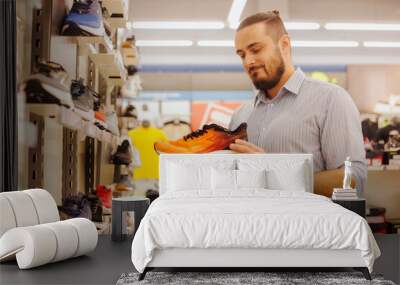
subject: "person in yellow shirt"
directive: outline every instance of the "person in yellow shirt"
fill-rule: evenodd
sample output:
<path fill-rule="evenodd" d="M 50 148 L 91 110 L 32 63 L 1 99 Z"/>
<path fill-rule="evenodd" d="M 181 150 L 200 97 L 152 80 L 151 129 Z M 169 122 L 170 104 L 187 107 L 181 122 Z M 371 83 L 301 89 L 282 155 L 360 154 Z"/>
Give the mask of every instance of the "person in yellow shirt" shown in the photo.
<path fill-rule="evenodd" d="M 166 135 L 162 130 L 155 127 L 151 126 L 149 119 L 143 119 L 141 126 L 129 131 L 128 134 L 133 144 L 137 149 L 140 155 L 141 163 L 141 167 L 134 169 L 134 176 L 133 176 L 135 180 L 148 179 L 159 179 L 159 158 L 157 154 L 154 149 L 154 143 L 159 140 L 166 141 L 168 140 Z"/>

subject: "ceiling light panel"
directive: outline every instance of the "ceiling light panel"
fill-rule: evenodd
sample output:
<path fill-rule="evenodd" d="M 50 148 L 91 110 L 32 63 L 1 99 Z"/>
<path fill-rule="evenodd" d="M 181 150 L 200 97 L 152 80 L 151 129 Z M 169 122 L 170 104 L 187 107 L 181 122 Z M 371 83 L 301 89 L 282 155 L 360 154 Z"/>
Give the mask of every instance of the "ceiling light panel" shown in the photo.
<path fill-rule="evenodd" d="M 193 45 L 193 41 L 189 40 L 137 40 L 135 43 L 136 46 L 151 47 L 184 47 L 191 46 Z"/>
<path fill-rule="evenodd" d="M 197 45 L 200 46 L 219 47 L 232 47 L 234 46 L 234 42 L 231 40 L 201 40 L 197 42 Z"/>
<path fill-rule="evenodd" d="M 369 31 L 400 31 L 400 24 L 391 24 L 371 23 L 329 23 L 325 24 L 325 29 L 330 30 L 350 30 Z"/>
<path fill-rule="evenodd" d="M 295 40 L 291 42 L 291 43 L 293 47 L 358 47 L 359 43 L 355 41 L 297 41 Z"/>
<path fill-rule="evenodd" d="M 363 43 L 364 47 L 371 47 L 388 48 L 400 48 L 400 42 L 390 42 L 372 41 L 366 41 Z"/>
<path fill-rule="evenodd" d="M 223 21 L 135 21 L 130 23 L 130 27 L 134 29 L 160 29 L 181 30 L 213 30 L 224 29 L 225 25 Z"/>
<path fill-rule="evenodd" d="M 285 28 L 288 30 L 318 30 L 320 29 L 320 25 L 319 23 L 311 22 L 284 22 Z"/>

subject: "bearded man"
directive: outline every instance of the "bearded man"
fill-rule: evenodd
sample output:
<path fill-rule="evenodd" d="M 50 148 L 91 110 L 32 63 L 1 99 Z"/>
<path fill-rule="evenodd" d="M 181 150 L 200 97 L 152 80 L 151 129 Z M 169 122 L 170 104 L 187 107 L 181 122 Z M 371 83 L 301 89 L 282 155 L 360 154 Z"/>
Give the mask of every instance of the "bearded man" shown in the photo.
<path fill-rule="evenodd" d="M 258 92 L 253 101 L 236 111 L 231 120 L 230 129 L 235 129 L 241 122 L 247 122 L 248 141 L 242 140 L 237 140 L 229 146 L 231 150 L 244 153 L 313 153 L 314 167 L 314 192 L 323 195 L 330 197 L 334 187 L 340 187 L 343 175 L 343 164 L 347 157 L 351 158 L 356 187 L 361 197 L 367 176 L 367 168 L 359 113 L 350 95 L 342 88 L 336 85 L 308 78 L 300 69 L 295 69 L 292 62 L 291 41 L 277 10 L 253 15 L 243 20 L 237 29 L 235 39 L 235 47 L 237 55 L 241 58 L 244 69 L 252 81 Z"/>

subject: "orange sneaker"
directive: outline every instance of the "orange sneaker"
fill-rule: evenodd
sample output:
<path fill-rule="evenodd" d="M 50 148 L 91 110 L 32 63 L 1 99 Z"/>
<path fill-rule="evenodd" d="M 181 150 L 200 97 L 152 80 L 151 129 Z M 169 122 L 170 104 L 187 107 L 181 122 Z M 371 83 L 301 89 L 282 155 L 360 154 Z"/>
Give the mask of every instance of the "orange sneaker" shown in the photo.
<path fill-rule="evenodd" d="M 154 149 L 159 153 L 206 153 L 219 150 L 223 150 L 229 148 L 229 145 L 237 139 L 242 139 L 248 136 L 246 131 L 247 125 L 246 123 L 242 123 L 236 130 L 232 131 L 215 124 L 205 125 L 202 129 L 195 131 L 188 135 L 187 135 L 180 139 L 167 142 L 159 141 L 154 144 Z"/>

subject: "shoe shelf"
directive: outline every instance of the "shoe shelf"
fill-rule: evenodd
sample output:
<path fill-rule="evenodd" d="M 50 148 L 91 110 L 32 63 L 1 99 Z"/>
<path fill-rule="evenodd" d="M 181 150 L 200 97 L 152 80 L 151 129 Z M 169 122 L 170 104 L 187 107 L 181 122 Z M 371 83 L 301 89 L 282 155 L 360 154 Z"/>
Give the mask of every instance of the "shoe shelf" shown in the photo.
<path fill-rule="evenodd" d="M 69 129 L 74 130 L 81 131 L 84 136 L 88 136 L 96 139 L 103 142 L 111 144 L 118 144 L 119 137 L 105 130 L 102 130 L 94 124 L 94 119 L 88 121 L 86 117 L 85 118 L 81 116 L 72 108 L 68 108 L 54 104 L 50 104 L 28 103 L 27 108 L 28 112 L 41 116 L 45 118 L 49 118 L 55 120 L 59 124 Z"/>
<path fill-rule="evenodd" d="M 128 1 L 124 0 L 102 0 L 102 7 L 105 8 L 110 16 L 108 17 L 103 17 L 103 21 L 111 27 L 111 33 L 114 34 L 115 30 L 118 28 L 125 28 L 127 23 L 128 17 Z"/>
<path fill-rule="evenodd" d="M 108 86 L 122 86 L 127 78 L 126 70 L 122 61 L 122 57 L 120 51 L 114 51 L 107 53 L 98 53 L 94 48 L 90 47 L 89 59 L 98 67 L 100 73 L 106 80 Z"/>

